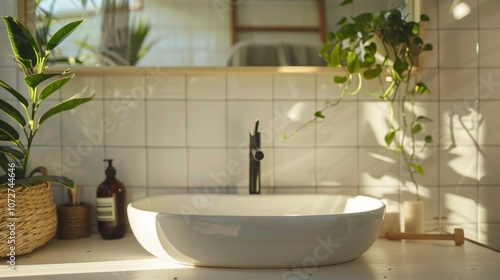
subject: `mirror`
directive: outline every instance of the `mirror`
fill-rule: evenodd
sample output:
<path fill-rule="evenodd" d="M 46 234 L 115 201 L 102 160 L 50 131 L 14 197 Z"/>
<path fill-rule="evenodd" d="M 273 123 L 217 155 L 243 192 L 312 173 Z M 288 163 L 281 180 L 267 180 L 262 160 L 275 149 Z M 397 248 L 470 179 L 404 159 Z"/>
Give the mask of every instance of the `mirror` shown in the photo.
<path fill-rule="evenodd" d="M 84 18 L 87 20 L 60 46 L 52 59 L 54 63 L 70 64 L 74 66 L 135 66 L 190 67 L 194 66 L 213 67 L 236 66 L 323 66 L 323 62 L 317 55 L 328 31 L 337 29 L 336 24 L 340 18 L 351 13 L 349 6 L 338 6 L 343 0 L 71 0 L 67 1 L 47 0 L 24 0 L 18 2 L 19 16 L 32 30 L 37 29 L 38 35 L 41 39 L 68 22 Z M 419 17 L 419 0 L 374 0 L 372 1 L 355 1 L 352 14 L 406 6 L 406 11 L 410 16 Z"/>

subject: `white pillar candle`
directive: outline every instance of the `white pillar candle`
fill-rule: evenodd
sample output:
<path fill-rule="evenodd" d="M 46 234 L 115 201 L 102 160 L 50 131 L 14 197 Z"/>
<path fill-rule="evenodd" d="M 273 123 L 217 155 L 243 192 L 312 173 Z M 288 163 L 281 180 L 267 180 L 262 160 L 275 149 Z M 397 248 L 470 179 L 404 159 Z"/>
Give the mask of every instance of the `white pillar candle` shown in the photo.
<path fill-rule="evenodd" d="M 421 201 L 404 201 L 404 218 L 405 232 L 424 233 L 424 203 Z"/>

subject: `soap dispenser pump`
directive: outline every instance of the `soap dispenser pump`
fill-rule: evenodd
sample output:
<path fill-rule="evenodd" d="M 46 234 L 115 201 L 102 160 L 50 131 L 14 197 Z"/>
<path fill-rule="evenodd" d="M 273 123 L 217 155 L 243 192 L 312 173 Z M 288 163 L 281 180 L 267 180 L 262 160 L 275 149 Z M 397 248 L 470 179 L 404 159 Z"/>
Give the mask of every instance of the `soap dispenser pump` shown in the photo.
<path fill-rule="evenodd" d="M 126 191 L 123 183 L 116 179 L 116 170 L 112 164 L 113 159 L 105 159 L 104 161 L 108 162 L 108 166 L 105 172 L 106 178 L 97 188 L 96 207 L 97 213 L 98 229 L 99 233 L 103 239 L 117 239 L 122 238 L 125 234 L 127 229 L 126 206 Z"/>

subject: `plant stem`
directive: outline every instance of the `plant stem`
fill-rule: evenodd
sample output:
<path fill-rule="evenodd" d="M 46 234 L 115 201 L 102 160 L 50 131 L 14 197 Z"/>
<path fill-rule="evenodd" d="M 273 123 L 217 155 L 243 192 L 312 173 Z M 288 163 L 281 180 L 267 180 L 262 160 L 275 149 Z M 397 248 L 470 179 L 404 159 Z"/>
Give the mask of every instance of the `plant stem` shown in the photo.
<path fill-rule="evenodd" d="M 343 99 L 346 93 L 351 94 L 357 94 L 361 88 L 362 84 L 362 79 L 360 74 L 358 72 L 358 78 L 359 82 L 357 88 L 352 92 L 348 92 L 353 80 L 352 74 L 349 74 L 347 70 L 343 69 L 348 73 L 347 77 L 348 76 L 347 84 L 343 87 L 339 97 L 334 103 L 327 101 L 325 105 L 320 111 L 322 113 L 326 110 L 331 107 L 337 106 Z M 305 128 L 310 125 L 314 124 L 318 122 L 318 117 L 314 117 L 314 118 L 303 124 L 288 136 L 284 135 L 280 138 L 280 140 L 284 140 L 289 139 L 293 137 L 301 130 Z"/>

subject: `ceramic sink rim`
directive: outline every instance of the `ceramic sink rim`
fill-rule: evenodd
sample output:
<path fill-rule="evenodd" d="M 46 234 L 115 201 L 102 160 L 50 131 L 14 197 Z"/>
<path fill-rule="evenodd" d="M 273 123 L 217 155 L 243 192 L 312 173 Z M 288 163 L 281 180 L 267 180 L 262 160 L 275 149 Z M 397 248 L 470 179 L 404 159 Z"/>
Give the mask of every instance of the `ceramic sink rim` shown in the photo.
<path fill-rule="evenodd" d="M 127 209 L 131 228 L 136 238 L 145 249 L 155 256 L 168 261 L 186 265 L 228 268 L 280 268 L 310 266 L 303 262 L 321 244 L 337 244 L 334 250 L 317 261 L 313 266 L 323 266 L 348 262 L 357 258 L 370 248 L 378 237 L 382 225 L 386 207 L 382 201 L 371 197 L 324 194 L 243 195 L 227 194 L 217 194 L 208 209 L 199 209 L 193 212 L 182 212 L 174 207 L 194 198 L 200 198 L 199 194 L 173 194 L 140 199 L 129 204 Z M 239 200 L 260 205 L 263 211 L 254 216 Z M 281 198 L 291 202 L 301 201 L 299 206 L 277 205 Z M 349 209 L 349 200 L 355 206 L 350 211 L 360 206 L 362 210 L 344 213 L 338 211 Z M 293 215 L 286 215 L 286 209 L 293 209 Z M 320 200 L 324 203 L 318 206 L 314 203 Z M 364 206 L 362 201 L 369 202 Z"/>

